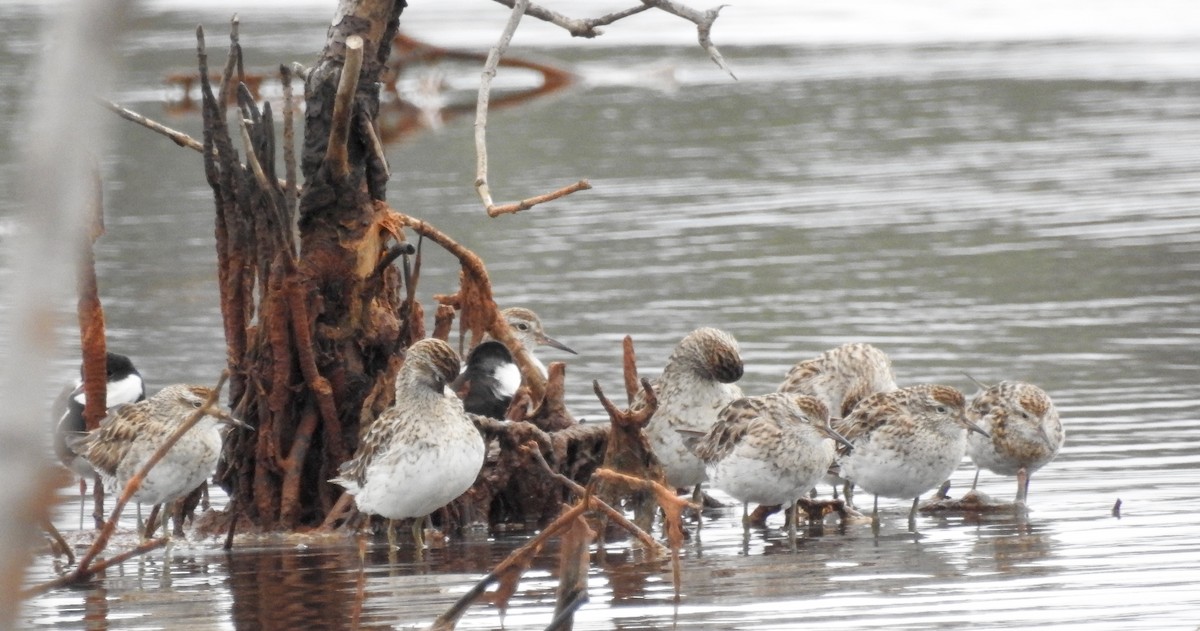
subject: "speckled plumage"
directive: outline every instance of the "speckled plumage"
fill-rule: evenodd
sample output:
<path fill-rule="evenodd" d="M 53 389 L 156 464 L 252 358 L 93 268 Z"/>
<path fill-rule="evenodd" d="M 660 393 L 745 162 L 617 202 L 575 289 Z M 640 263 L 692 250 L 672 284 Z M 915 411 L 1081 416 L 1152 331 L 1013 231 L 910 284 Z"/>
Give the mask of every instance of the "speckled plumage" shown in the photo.
<path fill-rule="evenodd" d="M 859 401 L 875 393 L 896 390 L 897 386 L 889 357 L 876 347 L 865 343 L 848 343 L 821 353 L 818 357 L 797 363 L 788 373 L 777 391 L 812 396 L 823 402 L 834 417 L 845 417 Z"/>
<path fill-rule="evenodd" d="M 178 384 L 166 387 L 145 401 L 113 407 L 96 430 L 71 441 L 71 447 L 87 459 L 101 476 L 110 492 L 119 493 L 171 433 L 200 407 L 212 392 L 210 387 Z M 217 424 L 241 424 L 223 412 L 207 414 L 175 444 L 151 470 L 131 499 L 136 502 L 155 505 L 183 497 L 205 482 L 215 469 L 221 453 L 222 436 Z"/>
<path fill-rule="evenodd" d="M 343 486 L 353 495 L 360 511 L 392 519 L 423 517 L 453 500 L 471 487 L 484 462 L 484 441 L 457 397 L 445 391 L 445 386 L 458 375 L 460 362 L 454 350 L 443 341 L 425 338 L 409 348 L 396 381 L 396 402 L 375 420 L 364 435 L 354 456 L 339 467 L 339 476 L 331 481 Z"/>
<path fill-rule="evenodd" d="M 792 503 L 810 490 L 828 470 L 835 457 L 835 440 L 840 438 L 829 427 L 828 410 L 822 402 L 811 396 L 775 393 L 737 399 L 721 410 L 718 421 L 703 438 L 694 445 L 694 452 L 705 464 L 710 484 L 742 502 L 772 505 Z"/>
<path fill-rule="evenodd" d="M 814 396 L 826 405 L 833 417 L 840 418 L 847 416 L 862 399 L 879 392 L 889 392 L 898 389 L 889 356 L 869 343 L 847 343 L 822 353 L 817 357 L 799 362 L 787 374 L 777 391 Z M 837 497 L 837 489 L 845 481 L 837 475 L 830 474 L 823 477 L 823 481 L 833 487 L 833 496 Z"/>
<path fill-rule="evenodd" d="M 853 451 L 838 458 L 840 475 L 876 496 L 876 507 L 878 496 L 914 499 L 914 517 L 916 501 L 920 494 L 937 487 L 948 478 L 961 461 L 966 450 L 966 431 L 973 426 L 965 417 L 965 397 L 956 388 L 939 385 L 920 385 L 872 395 L 862 400 L 847 417 L 833 422 L 833 428 L 853 444 Z"/>
<path fill-rule="evenodd" d="M 687 448 L 679 430 L 707 433 L 716 422 L 721 409 L 742 395 L 740 388 L 732 383 L 741 378 L 744 369 L 736 340 L 729 334 L 714 328 L 700 328 L 685 336 L 671 354 L 661 376 L 655 383 L 658 405 L 645 430 L 652 448 L 663 467 L 667 482 L 676 487 L 692 487 L 705 481 L 705 464 Z M 630 408 L 635 410 L 644 403 L 640 394 Z"/>
<path fill-rule="evenodd" d="M 1017 501 L 1025 500 L 1029 476 L 1055 458 L 1065 439 L 1065 433 L 1057 411 L 1049 396 L 1038 386 L 1023 382 L 1003 381 L 977 394 L 967 410 L 967 417 L 990 433 L 990 437 L 969 435 L 967 452 L 977 467 L 1002 475 L 1017 475 L 1020 470 L 1025 469 L 1025 480 L 1018 485 Z"/>

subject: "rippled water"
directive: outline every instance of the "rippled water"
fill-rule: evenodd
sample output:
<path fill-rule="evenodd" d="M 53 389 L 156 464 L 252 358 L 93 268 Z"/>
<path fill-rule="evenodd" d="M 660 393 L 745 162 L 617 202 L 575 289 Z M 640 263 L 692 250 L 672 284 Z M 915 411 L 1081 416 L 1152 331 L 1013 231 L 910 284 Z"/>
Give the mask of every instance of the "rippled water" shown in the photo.
<path fill-rule="evenodd" d="M 706 628 L 1101 628 L 1194 629 L 1200 626 L 1200 534 L 1194 522 L 1200 506 L 1200 107 L 1200 17 L 1190 3 L 912 3 L 910 14 L 878 1 L 843 7 L 763 1 L 728 7 L 713 34 L 739 78 L 734 83 L 694 48 L 687 25 L 648 16 L 591 43 L 536 28 L 512 51 L 557 60 L 581 74 L 581 86 L 546 102 L 493 116 L 489 136 L 493 191 L 502 199 L 524 198 L 587 176 L 596 189 L 512 217 L 486 219 L 471 188 L 474 165 L 470 125 L 457 124 L 391 149 L 390 203 L 442 227 L 485 257 L 502 303 L 533 306 L 554 336 L 581 352 L 569 359 L 568 400 L 580 417 L 601 417 L 589 381 L 619 392 L 620 338 L 633 335 L 645 373 L 655 373 L 678 338 L 701 324 L 727 328 L 742 342 L 748 392 L 772 391 L 790 365 L 844 341 L 870 341 L 891 354 L 902 385 L 936 381 L 971 390 L 968 378 L 1032 380 L 1052 394 L 1068 428 L 1067 444 L 1057 460 L 1033 478 L 1029 520 L 1006 515 L 921 517 L 916 537 L 905 529 L 906 502 L 888 502 L 881 536 L 859 527 L 807 533 L 793 554 L 777 522 L 743 542 L 737 506 L 712 512 L 702 540 L 686 546 L 681 601 L 674 603 L 668 567 L 617 548 L 592 566 L 590 603 L 576 616 L 579 629 Z M 523 539 L 509 535 L 435 550 L 420 563 L 403 550 L 395 564 L 375 545 L 361 571 L 353 542 L 250 542 L 228 555 L 213 541 L 186 542 L 128 563 L 91 587 L 54 592 L 30 601 L 21 622 L 29 628 L 231 628 L 405 627 L 426 625 Z M 211 197 L 197 156 L 129 125 L 117 124 L 116 147 L 106 159 L 108 233 L 97 248 L 112 347 L 133 354 L 154 388 L 177 381 L 213 381 L 225 358 L 215 291 Z M 323 39 L 328 7 L 198 10 L 186 4 L 159 2 L 133 23 L 118 101 L 195 134 L 197 120 L 164 114 L 162 76 L 191 68 L 194 24 L 203 22 L 216 49 L 230 11 L 240 10 L 248 63 L 263 70 L 283 61 L 312 60 Z M 490 46 L 505 11 L 448 0 L 432 8 L 414 1 L 406 23 L 412 34 L 450 45 Z M 548 555 L 526 579 L 505 615 L 484 604 L 471 609 L 459 628 L 539 629 L 551 618 L 556 561 Z M 36 43 L 38 9 L 19 4 L 0 8 L 0 94 L 11 104 Z M 452 290 L 455 274 L 447 256 L 430 251 L 421 296 Z M 19 133 L 8 113 L 0 115 L 0 175 L 11 185 Z M 0 244 L 20 233 L 7 195 L 0 203 Z M 1010 498 L 1016 482 L 984 474 L 984 491 Z M 53 575 L 51 562 L 38 558 L 30 582 Z M 63 504 L 59 526 L 77 528 L 74 506 Z M 971 483 L 966 464 L 953 478 L 956 493 Z"/>

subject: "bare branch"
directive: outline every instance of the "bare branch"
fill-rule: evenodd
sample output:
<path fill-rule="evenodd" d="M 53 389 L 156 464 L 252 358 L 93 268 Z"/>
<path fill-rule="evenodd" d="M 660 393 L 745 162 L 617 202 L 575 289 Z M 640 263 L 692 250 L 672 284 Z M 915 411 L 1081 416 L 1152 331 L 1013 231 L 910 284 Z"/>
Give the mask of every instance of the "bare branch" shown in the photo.
<path fill-rule="evenodd" d="M 585 19 L 571 18 L 531 2 L 526 10 L 526 14 L 561 27 L 574 37 L 593 38 L 603 34 L 597 27 L 604 26 L 652 8 L 648 3 L 596 18 Z M 512 9 L 515 4 L 515 0 L 494 0 L 499 3 Z"/>
<path fill-rule="evenodd" d="M 728 66 L 723 57 L 712 42 L 710 36 L 712 26 L 724 4 L 702 12 L 682 4 L 675 0 L 641 0 L 641 5 L 595 18 L 583 19 L 570 17 L 530 2 L 524 13 L 560 27 L 574 37 L 594 38 L 604 33 L 596 27 L 609 25 L 625 18 L 654 8 L 690 21 L 697 26 L 699 43 L 717 65 L 736 80 L 736 76 Z M 516 0 L 494 0 L 498 3 L 511 8 L 515 8 Z"/>
<path fill-rule="evenodd" d="M 259 185 L 264 191 L 271 190 L 271 183 L 255 153 L 253 142 L 251 138 L 248 125 L 252 122 L 239 115 L 239 126 L 243 142 L 245 146 L 246 159 Z"/>
<path fill-rule="evenodd" d="M 578 191 L 591 189 L 592 187 L 589 181 L 584 179 L 554 191 L 515 202 L 498 205 L 491 205 L 487 206 L 487 212 L 490 217 L 495 217 L 505 214 L 510 214 L 531 208 L 535 205 L 557 199 Z"/>
<path fill-rule="evenodd" d="M 498 42 L 489 52 L 481 76 L 476 108 L 475 137 L 477 168 L 476 189 L 485 207 L 490 208 L 494 205 L 487 180 L 488 166 L 488 159 L 486 143 L 486 133 L 488 106 L 492 80 L 495 76 L 499 60 L 506 50 L 525 11 L 529 4 L 528 0 L 516 0 L 512 13 Z"/>
<path fill-rule="evenodd" d="M 736 80 L 736 76 L 724 61 L 723 57 L 711 41 L 710 35 L 712 26 L 724 5 L 720 5 L 715 8 L 701 12 L 673 0 L 641 0 L 645 5 L 652 6 L 663 11 L 690 21 L 697 25 L 698 37 L 699 44 L 708 52 L 711 58 L 717 66 L 729 73 L 732 78 Z"/>
<path fill-rule="evenodd" d="M 529 0 L 514 0 L 512 14 L 497 44 L 489 52 L 481 77 L 476 109 L 475 137 L 477 164 L 477 175 L 475 186 L 489 216 L 493 217 L 525 210 L 537 204 L 557 199 L 577 191 L 590 189 L 592 185 L 586 180 L 582 180 L 549 193 L 528 198 L 518 202 L 499 205 L 494 203 L 488 182 L 488 162 L 486 140 L 487 117 L 489 106 L 491 83 L 496 74 L 497 67 L 501 58 L 506 50 L 521 19 L 530 5 Z"/>
<path fill-rule="evenodd" d="M 349 172 L 348 143 L 350 126 L 353 116 L 353 103 L 356 92 L 363 59 L 363 39 L 357 35 L 352 35 L 346 39 L 346 49 L 345 60 L 340 76 L 331 119 L 331 127 L 325 157 L 325 161 L 329 166 L 333 175 L 339 179 L 347 176 Z"/>
<path fill-rule="evenodd" d="M 107 108 L 123 118 L 167 137 L 180 146 L 192 149 L 199 152 L 203 153 L 203 144 L 199 141 L 184 133 L 170 128 L 113 102 L 100 97 L 99 102 Z"/>
<path fill-rule="evenodd" d="M 286 65 L 280 65 L 280 72 L 283 95 L 283 128 L 285 177 L 284 188 L 288 225 L 296 229 L 294 218 L 297 211 L 298 188 L 297 184 L 294 142 L 294 124 L 295 108 L 292 85 L 292 68 Z M 293 240 L 298 240 L 298 235 L 293 235 Z"/>

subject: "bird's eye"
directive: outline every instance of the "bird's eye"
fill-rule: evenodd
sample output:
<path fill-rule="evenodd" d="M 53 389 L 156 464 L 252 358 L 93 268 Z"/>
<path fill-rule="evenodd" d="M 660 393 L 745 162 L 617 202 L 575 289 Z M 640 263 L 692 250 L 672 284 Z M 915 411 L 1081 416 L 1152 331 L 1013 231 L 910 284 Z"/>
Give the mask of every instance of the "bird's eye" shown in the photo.
<path fill-rule="evenodd" d="M 944 406 L 937 406 L 935 409 L 937 413 L 942 414 L 946 413 L 948 409 Z"/>
<path fill-rule="evenodd" d="M 191 402 L 193 407 L 197 409 L 202 407 L 203 403 L 204 402 L 196 400 Z"/>
<path fill-rule="evenodd" d="M 529 329 L 529 325 L 526 323 L 518 323 L 516 326 L 517 329 L 521 331 L 526 331 Z"/>

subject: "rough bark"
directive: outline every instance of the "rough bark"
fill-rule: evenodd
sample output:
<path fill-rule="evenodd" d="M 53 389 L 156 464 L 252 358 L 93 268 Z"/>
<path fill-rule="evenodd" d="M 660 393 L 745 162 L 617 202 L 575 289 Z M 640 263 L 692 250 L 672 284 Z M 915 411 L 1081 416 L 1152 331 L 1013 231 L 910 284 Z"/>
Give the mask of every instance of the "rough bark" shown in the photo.
<path fill-rule="evenodd" d="M 275 175 L 275 120 L 269 104 L 259 110 L 245 86 L 238 88 L 238 124 L 230 126 L 225 95 L 237 81 L 233 69 L 242 67 L 235 25 L 230 54 L 218 96 L 210 85 L 201 33 L 200 54 L 206 172 L 215 197 L 219 281 L 231 376 L 231 399 L 238 414 L 259 431 L 230 439 L 218 478 L 244 516 L 262 529 L 290 529 L 319 524 L 340 494 L 326 482 L 353 452 L 361 423 L 391 403 L 389 386 L 398 364 L 391 359 L 409 342 L 399 317 L 400 279 L 394 267 L 380 265 L 389 241 L 402 239 L 388 221 L 388 209 L 379 203 L 386 194 L 387 174 L 360 120 L 369 124 L 378 108 L 378 82 L 404 4 L 403 0 L 364 0 L 340 3 L 323 52 L 307 76 L 305 88 L 305 140 L 300 162 L 305 186 L 299 200 Z M 347 106 L 336 104 L 349 41 L 361 40 L 361 73 L 347 77 L 351 89 L 342 93 Z M 330 139 L 340 124 L 345 143 L 331 148 Z M 292 236 L 293 218 L 299 216 L 299 249 Z M 238 162 L 237 138 L 245 148 L 245 165 Z M 341 161 L 328 157 L 342 149 Z M 369 400 L 373 414 L 362 407 Z"/>

